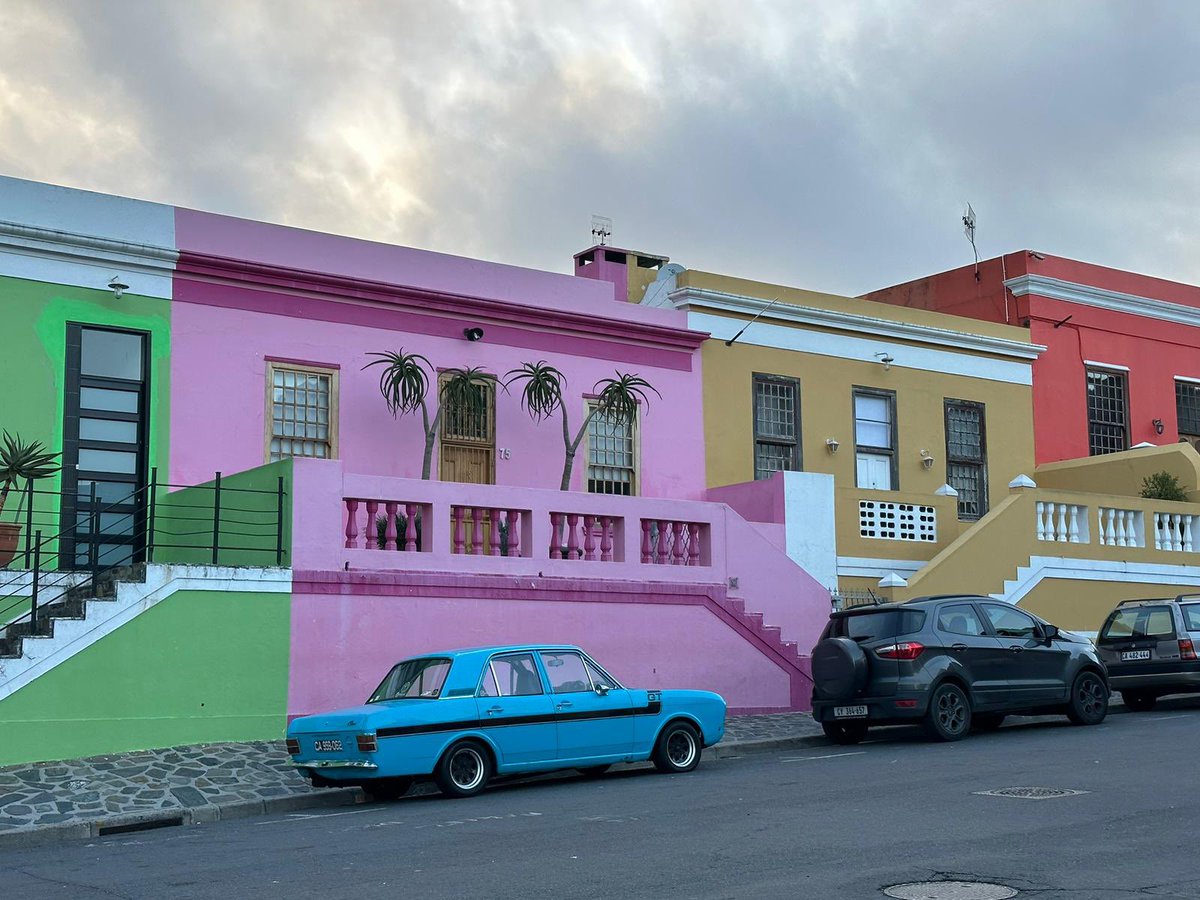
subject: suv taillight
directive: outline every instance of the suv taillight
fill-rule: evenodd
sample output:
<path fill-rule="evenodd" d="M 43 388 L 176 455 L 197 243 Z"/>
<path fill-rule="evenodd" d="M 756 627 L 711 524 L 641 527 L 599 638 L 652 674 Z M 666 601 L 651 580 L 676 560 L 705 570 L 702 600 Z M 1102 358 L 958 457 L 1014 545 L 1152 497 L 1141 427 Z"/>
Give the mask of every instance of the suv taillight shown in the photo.
<path fill-rule="evenodd" d="M 1193 643 L 1190 639 L 1182 639 L 1178 641 L 1180 656 L 1182 660 L 1197 660 L 1197 655 Z"/>
<path fill-rule="evenodd" d="M 298 755 L 300 752 L 300 745 L 298 739 L 292 738 L 288 738 L 286 741 L 286 750 L 289 755 Z"/>
<path fill-rule="evenodd" d="M 901 642 L 875 649 L 876 655 L 882 658 L 901 660 L 914 660 L 926 649 L 921 643 L 913 641 L 911 642 Z"/>
<path fill-rule="evenodd" d="M 359 734 L 356 739 L 359 752 L 376 752 L 378 748 L 377 743 L 376 735 L 372 734 Z"/>

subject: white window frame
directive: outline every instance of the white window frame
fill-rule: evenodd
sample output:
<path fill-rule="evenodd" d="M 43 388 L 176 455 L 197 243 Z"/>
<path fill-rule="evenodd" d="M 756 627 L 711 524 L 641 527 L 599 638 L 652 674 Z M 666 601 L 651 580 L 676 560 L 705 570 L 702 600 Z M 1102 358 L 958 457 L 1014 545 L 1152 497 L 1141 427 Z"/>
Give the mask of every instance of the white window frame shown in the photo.
<path fill-rule="evenodd" d="M 640 492 L 641 469 L 640 418 L 641 409 L 639 404 L 638 412 L 632 421 L 628 423 L 631 430 L 633 463 L 632 468 L 631 491 L 630 496 L 638 496 Z M 583 487 L 587 492 L 590 479 L 591 459 L 591 436 L 589 423 L 583 442 L 584 456 Z M 584 404 L 584 416 L 588 416 L 599 401 L 597 397 L 587 397 Z M 608 465 L 602 468 L 616 468 Z M 623 496 L 618 493 L 610 496 Z M 596 493 L 599 497 L 605 494 Z"/>
<path fill-rule="evenodd" d="M 339 451 L 338 438 L 339 403 L 339 369 L 335 367 L 267 359 L 265 385 L 264 459 L 266 463 L 273 463 L 271 446 L 274 439 L 287 440 L 295 436 L 278 435 L 274 433 L 273 397 L 275 372 L 289 372 L 320 375 L 330 378 L 328 437 L 325 441 L 329 448 L 327 459 L 337 459 Z M 298 457 L 288 453 L 279 459 L 298 458 L 322 458 L 320 457 Z M 299 438 L 303 440 L 319 440 L 321 439 Z"/>

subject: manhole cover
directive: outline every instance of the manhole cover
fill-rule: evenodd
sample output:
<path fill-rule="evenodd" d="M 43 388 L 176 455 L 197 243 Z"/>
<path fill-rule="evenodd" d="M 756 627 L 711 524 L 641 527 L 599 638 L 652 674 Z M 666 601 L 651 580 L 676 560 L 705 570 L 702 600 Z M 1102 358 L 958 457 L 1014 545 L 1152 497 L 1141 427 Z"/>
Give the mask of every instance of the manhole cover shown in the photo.
<path fill-rule="evenodd" d="M 1088 791 L 1058 788 L 1036 787 L 1010 787 L 986 791 L 975 792 L 977 795 L 1007 797 L 1023 799 L 1041 800 L 1080 795 L 1088 793 Z"/>
<path fill-rule="evenodd" d="M 1017 896 L 1017 890 L 1004 885 L 992 883 L 960 881 L 937 881 L 935 882 L 918 882 L 897 885 L 884 889 L 883 893 L 887 896 L 899 900 L 1003 900 Z"/>

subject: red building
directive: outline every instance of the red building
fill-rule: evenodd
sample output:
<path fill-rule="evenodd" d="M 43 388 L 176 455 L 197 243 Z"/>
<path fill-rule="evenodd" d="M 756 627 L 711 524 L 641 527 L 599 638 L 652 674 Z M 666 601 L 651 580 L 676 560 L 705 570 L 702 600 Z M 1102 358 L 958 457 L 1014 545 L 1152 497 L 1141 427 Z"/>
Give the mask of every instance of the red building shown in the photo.
<path fill-rule="evenodd" d="M 1033 341 L 1047 348 L 1032 367 L 1036 454 L 1038 464 L 1121 450 L 1145 442 L 1157 444 L 1186 440 L 1200 447 L 1200 287 L 1023 250 L 979 263 L 957 269 L 869 293 L 867 299 L 1029 327 Z"/>

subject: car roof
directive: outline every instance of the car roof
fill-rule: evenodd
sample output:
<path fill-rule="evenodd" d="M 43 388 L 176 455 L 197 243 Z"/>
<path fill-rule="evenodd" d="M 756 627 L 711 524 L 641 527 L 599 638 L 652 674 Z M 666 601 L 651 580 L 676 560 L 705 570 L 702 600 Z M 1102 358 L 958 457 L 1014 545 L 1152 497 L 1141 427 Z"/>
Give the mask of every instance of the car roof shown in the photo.
<path fill-rule="evenodd" d="M 516 644 L 473 647 L 423 653 L 408 657 L 401 661 L 412 659 L 422 659 L 438 657 L 455 659 L 479 656 L 489 656 L 499 653 L 515 652 L 572 651 L 583 652 L 579 647 L 566 644 Z"/>
<path fill-rule="evenodd" d="M 873 611 L 892 610 L 927 606 L 945 601 L 968 601 L 1001 602 L 981 595 L 963 594 L 948 594 L 917 597 L 905 601 L 871 604 L 862 604 L 836 611 L 833 615 L 851 615 L 868 613 Z"/>

